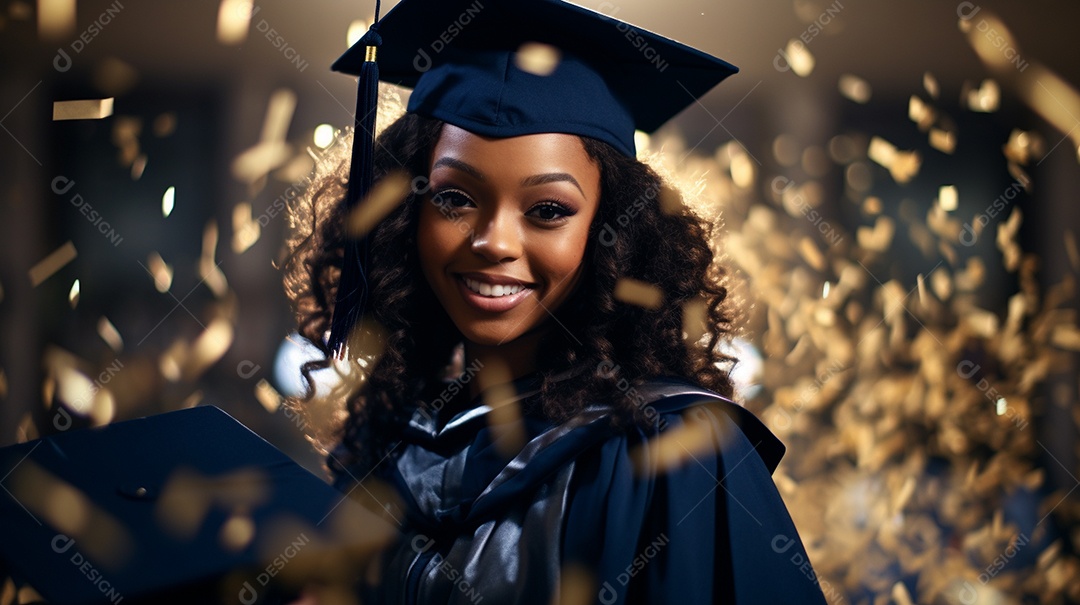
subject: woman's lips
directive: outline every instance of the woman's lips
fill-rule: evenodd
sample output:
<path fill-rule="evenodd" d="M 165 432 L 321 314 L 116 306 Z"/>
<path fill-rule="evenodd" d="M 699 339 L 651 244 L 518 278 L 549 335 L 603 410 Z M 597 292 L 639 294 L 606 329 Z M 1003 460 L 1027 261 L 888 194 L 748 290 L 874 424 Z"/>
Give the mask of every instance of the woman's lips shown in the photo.
<path fill-rule="evenodd" d="M 515 307 L 534 291 L 534 287 L 524 286 L 518 293 L 499 296 L 485 296 L 474 291 L 466 285 L 464 276 L 455 275 L 455 280 L 462 295 L 466 302 L 479 310 L 490 312 L 503 312 Z"/>

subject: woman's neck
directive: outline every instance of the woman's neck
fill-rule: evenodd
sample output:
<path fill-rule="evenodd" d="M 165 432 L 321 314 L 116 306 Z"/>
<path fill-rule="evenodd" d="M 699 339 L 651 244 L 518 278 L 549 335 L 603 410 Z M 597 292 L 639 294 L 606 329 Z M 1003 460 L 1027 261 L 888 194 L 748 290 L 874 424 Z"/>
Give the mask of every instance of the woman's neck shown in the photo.
<path fill-rule="evenodd" d="M 537 330 L 526 333 L 511 342 L 495 345 L 483 345 L 466 341 L 464 347 L 465 367 L 477 367 L 479 371 L 478 380 L 470 381 L 470 400 L 480 394 L 485 388 L 502 382 L 515 380 L 535 371 L 537 367 L 537 354 L 541 340 L 546 330 Z"/>

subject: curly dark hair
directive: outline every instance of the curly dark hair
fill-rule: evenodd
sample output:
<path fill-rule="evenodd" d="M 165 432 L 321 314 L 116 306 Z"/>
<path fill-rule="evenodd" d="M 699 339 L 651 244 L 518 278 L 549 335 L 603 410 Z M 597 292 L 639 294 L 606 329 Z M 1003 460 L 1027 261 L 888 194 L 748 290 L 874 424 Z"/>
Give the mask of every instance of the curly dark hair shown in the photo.
<path fill-rule="evenodd" d="M 537 357 L 540 382 L 539 412 L 556 422 L 570 418 L 592 401 L 611 401 L 614 423 L 647 421 L 631 387 L 657 376 L 680 376 L 729 398 L 733 390 L 727 367 L 731 360 L 718 347 L 730 328 L 723 274 L 710 245 L 712 225 L 684 206 L 678 193 L 647 165 L 598 140 L 582 137 L 584 148 L 601 172 L 601 199 L 584 256 L 585 272 L 576 291 L 554 314 L 568 330 L 554 330 L 541 342 Z M 425 280 L 418 261 L 416 236 L 420 204 L 432 199 L 423 189 L 413 186 L 413 192 L 370 232 L 373 254 L 369 271 L 370 297 L 365 316 L 382 327 L 383 352 L 365 368 L 363 381 L 346 397 L 347 414 L 334 435 L 339 444 L 327 464 L 336 476 L 348 471 L 363 476 L 390 453 L 429 385 L 438 384 L 462 338 Z M 343 202 L 348 172 L 348 155 L 339 153 L 314 180 L 298 204 L 291 208 L 292 233 L 287 243 L 284 283 L 298 320 L 300 334 L 319 346 L 328 359 L 305 365 L 304 373 L 330 365 L 325 339 L 333 311 L 345 235 Z M 425 182 L 442 125 L 439 121 L 408 113 L 387 127 L 376 140 L 375 180 L 402 169 L 417 182 Z M 663 305 L 653 310 L 618 300 L 614 294 L 618 280 L 627 277 L 653 284 L 663 292 Z M 695 305 L 706 338 L 684 337 L 684 313 Z M 558 381 L 555 377 L 571 368 L 586 368 Z M 347 151 L 349 140 L 337 144 Z"/>

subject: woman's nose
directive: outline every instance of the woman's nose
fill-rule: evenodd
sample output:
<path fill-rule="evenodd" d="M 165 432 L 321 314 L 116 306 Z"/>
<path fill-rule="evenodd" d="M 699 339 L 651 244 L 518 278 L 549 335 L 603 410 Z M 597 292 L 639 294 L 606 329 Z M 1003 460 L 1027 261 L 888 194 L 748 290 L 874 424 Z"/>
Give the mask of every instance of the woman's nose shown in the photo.
<path fill-rule="evenodd" d="M 522 253 L 523 243 L 520 228 L 511 212 L 505 211 L 498 211 L 481 217 L 475 227 L 475 232 L 471 246 L 472 250 L 494 263 L 510 261 L 520 257 Z"/>

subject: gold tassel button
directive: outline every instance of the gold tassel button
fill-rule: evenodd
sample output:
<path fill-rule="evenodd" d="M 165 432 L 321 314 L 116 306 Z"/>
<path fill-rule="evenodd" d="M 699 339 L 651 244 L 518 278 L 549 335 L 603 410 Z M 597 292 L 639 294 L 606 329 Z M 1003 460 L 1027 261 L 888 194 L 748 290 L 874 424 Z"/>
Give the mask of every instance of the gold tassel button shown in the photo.
<path fill-rule="evenodd" d="M 377 47 L 373 46 L 366 46 L 365 62 L 376 62 Z"/>

